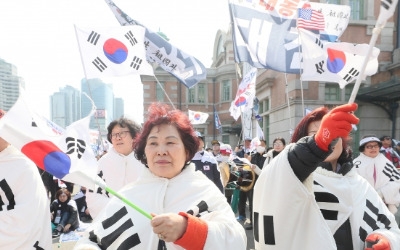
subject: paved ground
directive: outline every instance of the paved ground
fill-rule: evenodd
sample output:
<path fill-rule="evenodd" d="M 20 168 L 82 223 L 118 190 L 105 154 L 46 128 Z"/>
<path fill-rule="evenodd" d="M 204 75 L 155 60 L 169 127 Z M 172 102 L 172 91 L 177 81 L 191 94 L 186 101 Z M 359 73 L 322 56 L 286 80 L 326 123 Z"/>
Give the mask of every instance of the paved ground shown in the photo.
<path fill-rule="evenodd" d="M 255 248 L 254 243 L 254 239 L 253 230 L 245 230 L 247 238 L 247 246 L 246 250 L 256 249 Z M 246 215 L 248 218 L 249 214 L 248 205 L 246 208 Z M 244 224 L 242 223 L 241 223 L 242 225 Z"/>

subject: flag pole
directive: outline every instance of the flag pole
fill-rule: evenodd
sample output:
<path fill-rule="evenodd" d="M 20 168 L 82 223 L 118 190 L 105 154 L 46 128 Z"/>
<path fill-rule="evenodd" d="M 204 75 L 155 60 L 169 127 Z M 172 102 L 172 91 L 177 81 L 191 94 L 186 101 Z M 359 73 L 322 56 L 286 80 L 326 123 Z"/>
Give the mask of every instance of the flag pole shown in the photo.
<path fill-rule="evenodd" d="M 159 81 L 155 75 L 155 74 L 153 75 L 161 89 L 162 89 L 165 95 L 169 101 L 171 105 L 173 108 L 174 109 L 176 109 L 173 103 L 169 97 L 167 93 Z"/>
<path fill-rule="evenodd" d="M 90 177 L 87 173 L 80 171 L 79 170 L 79 174 L 83 177 L 93 182 L 103 189 L 112 194 L 123 202 L 131 207 L 146 217 L 150 219 L 154 218 L 148 213 L 136 205 L 134 204 L 125 197 L 119 193 L 107 186 L 106 183 L 98 176 L 96 174 L 94 178 Z"/>
<path fill-rule="evenodd" d="M 373 49 L 379 35 L 383 27 L 375 27 L 373 30 L 373 34 L 370 40 L 370 41 L 367 53 L 364 60 L 359 74 L 357 78 L 350 97 L 348 103 L 354 103 L 362 80 L 362 78 L 363 76 L 367 65 Z"/>
<path fill-rule="evenodd" d="M 150 214 L 146 212 L 142 209 L 131 202 L 126 198 L 117 192 L 110 188 L 106 186 L 105 189 L 107 191 L 112 194 L 116 197 L 118 198 L 125 203 L 136 210 L 136 211 L 140 213 L 149 219 L 151 219 L 153 218 Z"/>
<path fill-rule="evenodd" d="M 387 1 L 381 0 L 380 12 L 375 26 L 372 32 L 372 36 L 370 40 L 369 47 L 365 58 L 359 75 L 354 86 L 348 103 L 354 103 L 361 83 L 361 80 L 364 74 L 368 61 L 376 42 L 379 35 L 386 24 L 387 20 L 391 17 L 393 16 L 398 0 L 391 1 Z"/>

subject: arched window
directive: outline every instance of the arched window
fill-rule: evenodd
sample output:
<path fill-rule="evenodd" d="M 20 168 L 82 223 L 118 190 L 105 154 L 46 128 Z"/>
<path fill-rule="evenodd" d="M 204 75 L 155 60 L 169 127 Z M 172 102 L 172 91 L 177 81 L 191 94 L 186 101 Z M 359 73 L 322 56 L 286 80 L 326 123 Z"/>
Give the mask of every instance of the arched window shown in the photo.
<path fill-rule="evenodd" d="M 224 46 L 224 42 L 222 36 L 220 36 L 219 39 L 217 48 L 217 52 L 216 56 L 218 57 L 221 53 L 225 52 Z"/>

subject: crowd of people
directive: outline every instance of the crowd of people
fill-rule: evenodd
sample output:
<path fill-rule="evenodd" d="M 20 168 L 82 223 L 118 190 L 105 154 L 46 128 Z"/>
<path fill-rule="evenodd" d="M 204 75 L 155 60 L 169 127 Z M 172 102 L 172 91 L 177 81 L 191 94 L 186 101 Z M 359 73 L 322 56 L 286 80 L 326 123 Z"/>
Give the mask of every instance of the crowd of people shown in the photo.
<path fill-rule="evenodd" d="M 34 246 L 50 250 L 51 234 L 37 228 L 53 227 L 53 237 L 76 230 L 82 222 L 90 222 L 84 234 L 76 244 L 74 249 L 129 249 L 135 247 L 146 249 L 246 249 L 247 241 L 245 230 L 253 230 L 255 249 L 323 249 L 400 249 L 400 213 L 398 208 L 400 204 L 400 159 L 397 142 L 389 136 L 364 135 L 360 141 L 357 158 L 349 145 L 352 124 L 358 124 L 358 119 L 354 114 L 357 104 L 345 104 L 330 110 L 324 107 L 316 109 L 305 116 L 296 127 L 288 145 L 283 137 L 276 137 L 268 149 L 266 141 L 259 138 L 245 137 L 242 144 L 232 147 L 217 140 L 211 140 L 211 148 L 207 149 L 205 137 L 191 125 L 186 114 L 163 104 L 155 103 L 149 107 L 147 119 L 142 126 L 126 117 L 111 122 L 107 128 L 107 138 L 112 147 L 98 159 L 98 176 L 111 188 L 144 211 L 148 211 L 148 216 L 130 207 L 121 200 L 99 187 L 94 190 L 81 187 L 73 194 L 73 183 L 65 183 L 42 171 L 33 173 L 36 167 L 11 145 L 0 138 L 0 170 L 4 173 L 5 179 L 0 181 L 0 197 L 7 210 L 0 211 L 0 224 L 18 225 L 10 232 L 0 228 L 0 242 L 10 249 L 30 249 Z M 31 212 L 42 214 L 48 219 L 40 221 L 41 216 L 25 218 L 21 214 L 33 204 L 28 201 L 34 198 L 36 206 L 29 208 Z M 19 174 L 37 188 L 21 189 Z M 36 233 L 22 241 L 18 241 L 26 230 L 32 230 L 35 226 Z M 10 164 L 18 171 L 30 174 L 6 173 Z M 23 231 L 16 230 L 20 224 L 25 226 Z"/>

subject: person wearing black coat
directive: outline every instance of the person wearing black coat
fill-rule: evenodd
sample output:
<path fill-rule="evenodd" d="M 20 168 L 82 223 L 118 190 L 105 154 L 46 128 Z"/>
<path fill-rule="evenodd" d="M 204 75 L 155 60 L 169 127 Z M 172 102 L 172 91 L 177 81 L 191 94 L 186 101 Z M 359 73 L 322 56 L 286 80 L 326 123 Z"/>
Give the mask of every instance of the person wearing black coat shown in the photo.
<path fill-rule="evenodd" d="M 71 193 L 67 189 L 63 188 L 58 190 L 56 194 L 56 199 L 50 204 L 51 222 L 57 227 L 53 231 L 53 237 L 58 237 L 62 232 L 66 233 L 72 231 L 73 231 L 79 227 L 79 219 L 75 201 L 71 200 Z"/>

